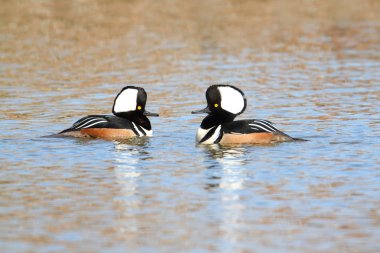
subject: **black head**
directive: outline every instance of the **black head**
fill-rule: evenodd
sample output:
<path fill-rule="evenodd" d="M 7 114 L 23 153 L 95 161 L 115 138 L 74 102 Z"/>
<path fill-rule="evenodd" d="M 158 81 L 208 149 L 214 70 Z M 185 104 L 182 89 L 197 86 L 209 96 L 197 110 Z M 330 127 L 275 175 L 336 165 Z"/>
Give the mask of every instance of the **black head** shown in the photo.
<path fill-rule="evenodd" d="M 221 84 L 217 84 L 209 87 L 206 92 L 207 106 L 205 109 L 197 111 L 193 111 L 192 114 L 201 113 L 207 113 L 211 115 L 216 115 L 228 117 L 235 117 L 240 114 L 243 113 L 247 105 L 246 99 L 243 92 L 239 89 L 231 85 Z"/>
<path fill-rule="evenodd" d="M 114 101 L 112 112 L 115 116 L 126 118 L 130 120 L 135 122 L 144 127 L 144 121 L 148 121 L 150 128 L 150 123 L 146 116 L 158 116 L 158 114 L 149 112 L 145 110 L 146 103 L 147 99 L 147 94 L 143 88 L 134 86 L 126 86 L 119 92 Z"/>

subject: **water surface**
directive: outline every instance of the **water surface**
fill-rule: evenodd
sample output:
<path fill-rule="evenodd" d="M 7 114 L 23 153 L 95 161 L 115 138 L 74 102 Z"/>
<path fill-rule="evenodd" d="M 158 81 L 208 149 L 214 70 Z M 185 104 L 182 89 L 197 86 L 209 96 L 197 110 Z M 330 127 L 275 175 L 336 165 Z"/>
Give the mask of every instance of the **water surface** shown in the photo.
<path fill-rule="evenodd" d="M 54 2 L 36 1 L 3 1 L 0 13 L 0 144 L 1 148 L 0 159 L 0 245 L 4 252 L 233 252 L 379 252 L 380 224 L 380 172 L 379 168 L 380 132 L 380 9 L 378 1 L 332 1 L 325 3 L 314 1 L 196 1 L 189 2 L 121 1 L 99 1 Z M 212 83 L 231 83 L 242 89 L 248 100 L 247 111 L 238 118 L 270 119 L 280 129 L 293 136 L 309 139 L 309 142 L 260 146 L 204 147 L 195 145 L 195 133 L 203 117 L 189 114 L 192 110 L 201 109 L 205 104 L 204 91 Z M 151 119 L 155 137 L 124 142 L 63 138 L 40 138 L 66 128 L 81 117 L 90 114 L 110 114 L 114 97 L 122 87 L 130 84 L 140 85 L 148 91 L 147 110 L 160 113 L 161 117 Z"/>

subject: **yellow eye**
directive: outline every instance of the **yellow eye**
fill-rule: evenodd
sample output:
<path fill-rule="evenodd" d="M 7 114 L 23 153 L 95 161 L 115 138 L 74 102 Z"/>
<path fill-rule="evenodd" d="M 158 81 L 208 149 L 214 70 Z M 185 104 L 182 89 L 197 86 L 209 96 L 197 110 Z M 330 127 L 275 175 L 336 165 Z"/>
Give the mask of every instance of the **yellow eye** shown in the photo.
<path fill-rule="evenodd" d="M 214 107 L 217 108 L 219 106 L 216 102 L 216 104 L 214 104 Z"/>
<path fill-rule="evenodd" d="M 140 110 L 143 108 L 140 106 L 138 106 L 137 109 Z"/>

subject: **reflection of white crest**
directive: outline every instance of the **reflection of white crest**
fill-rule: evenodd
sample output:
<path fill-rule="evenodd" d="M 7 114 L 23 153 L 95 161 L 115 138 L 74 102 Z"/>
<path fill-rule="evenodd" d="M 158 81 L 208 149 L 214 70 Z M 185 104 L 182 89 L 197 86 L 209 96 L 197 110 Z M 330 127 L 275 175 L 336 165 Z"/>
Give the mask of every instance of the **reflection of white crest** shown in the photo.
<path fill-rule="evenodd" d="M 223 87 L 218 87 L 221 97 L 221 105 L 222 109 L 223 109 L 234 114 L 237 114 L 243 111 L 245 106 L 244 96 L 238 90 L 231 87 L 225 86 L 221 86 Z"/>
<path fill-rule="evenodd" d="M 124 90 L 117 96 L 117 97 L 114 104 L 114 111 L 115 113 L 119 113 L 131 111 L 136 111 L 138 90 L 133 88 L 128 88 Z"/>

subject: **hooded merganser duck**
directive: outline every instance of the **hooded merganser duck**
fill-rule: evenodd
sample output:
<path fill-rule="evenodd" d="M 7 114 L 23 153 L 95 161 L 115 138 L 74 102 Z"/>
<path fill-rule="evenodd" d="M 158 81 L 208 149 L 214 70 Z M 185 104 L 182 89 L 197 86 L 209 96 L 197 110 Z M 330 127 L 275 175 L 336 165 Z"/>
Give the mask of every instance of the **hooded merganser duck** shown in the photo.
<path fill-rule="evenodd" d="M 71 127 L 60 132 L 59 135 L 78 137 L 90 137 L 97 138 L 95 137 L 110 139 L 121 139 L 139 136 L 152 136 L 152 130 L 150 122 L 147 116 L 158 116 L 158 114 L 146 111 L 145 108 L 147 98 L 147 94 L 143 88 L 132 86 L 126 86 L 119 92 L 114 101 L 112 112 L 115 115 L 90 115 L 82 118 L 75 122 Z"/>
<path fill-rule="evenodd" d="M 245 111 L 247 104 L 244 94 L 241 90 L 231 85 L 217 84 L 209 87 L 206 92 L 207 106 L 205 109 L 191 112 L 194 114 L 203 113 L 209 114 L 203 119 L 200 127 L 197 132 L 196 139 L 199 144 L 214 144 L 218 143 L 223 144 L 265 144 L 289 141 L 300 141 L 304 139 L 293 138 L 277 129 L 270 121 L 254 119 L 234 121 L 235 117 L 241 114 Z"/>

